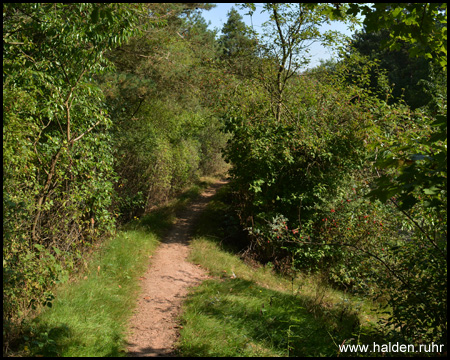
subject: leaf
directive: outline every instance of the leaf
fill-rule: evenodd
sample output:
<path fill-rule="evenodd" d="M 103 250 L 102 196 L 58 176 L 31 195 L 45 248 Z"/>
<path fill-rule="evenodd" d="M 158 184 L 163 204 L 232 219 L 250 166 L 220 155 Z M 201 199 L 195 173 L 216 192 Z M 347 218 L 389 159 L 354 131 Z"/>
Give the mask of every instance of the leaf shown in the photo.
<path fill-rule="evenodd" d="M 407 25 L 418 25 L 417 19 L 415 15 L 412 15 L 408 16 L 408 17 L 404 19 L 404 23 Z"/>
<path fill-rule="evenodd" d="M 392 12 L 392 17 L 396 17 L 402 12 L 402 8 L 400 7 L 395 8 Z"/>
<path fill-rule="evenodd" d="M 53 250 L 55 251 L 56 255 L 60 255 L 61 253 L 61 249 L 60 251 L 57 247 L 53 246 Z"/>
<path fill-rule="evenodd" d="M 107 9 L 105 12 L 109 22 L 112 23 L 113 23 L 113 20 L 112 13 L 111 9 Z"/>
<path fill-rule="evenodd" d="M 431 126 L 436 127 L 442 127 L 447 125 L 447 120 L 446 116 L 441 115 L 437 115 L 435 120 L 431 123 Z"/>
<path fill-rule="evenodd" d="M 94 25 L 95 24 L 98 22 L 99 16 L 99 7 L 95 6 L 91 15 L 91 21 Z"/>
<path fill-rule="evenodd" d="M 423 192 L 428 195 L 435 195 L 439 189 L 435 187 L 431 187 L 433 188 L 427 188 L 423 189 Z"/>
<path fill-rule="evenodd" d="M 352 16 L 356 16 L 359 12 L 360 10 L 358 5 L 354 3 L 350 3 L 349 7 L 347 11 L 347 14 Z"/>

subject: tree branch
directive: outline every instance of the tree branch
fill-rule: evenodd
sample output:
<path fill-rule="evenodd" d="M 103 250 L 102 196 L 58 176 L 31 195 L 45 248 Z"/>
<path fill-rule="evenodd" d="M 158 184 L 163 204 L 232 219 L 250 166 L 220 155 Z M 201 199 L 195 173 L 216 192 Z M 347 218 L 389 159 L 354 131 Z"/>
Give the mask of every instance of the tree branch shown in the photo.
<path fill-rule="evenodd" d="M 72 138 L 69 142 L 71 145 L 82 138 L 84 136 L 88 133 L 92 131 L 101 121 L 102 120 L 98 120 L 93 126 L 88 129 L 83 133 L 77 137 L 73 139 Z"/>
<path fill-rule="evenodd" d="M 366 250 L 364 250 L 360 248 L 353 244 L 343 243 L 319 243 L 308 241 L 302 241 L 299 240 L 295 241 L 291 241 L 294 243 L 300 242 L 300 243 L 316 245 L 321 246 L 327 245 L 342 246 L 351 247 L 368 255 L 374 258 L 384 265 L 389 272 L 406 286 L 408 286 L 409 285 L 407 281 L 401 276 L 397 273 L 382 259 L 378 256 Z"/>
<path fill-rule="evenodd" d="M 67 140 L 69 144 L 70 142 L 71 135 L 70 126 L 71 126 L 70 121 L 70 111 L 73 99 L 71 99 L 73 92 L 78 84 L 80 82 L 86 71 L 86 68 L 84 68 L 75 83 L 71 88 L 64 104 L 66 108 L 67 124 Z"/>
<path fill-rule="evenodd" d="M 402 209 L 400 207 L 396 201 L 391 198 L 390 200 L 397 208 L 399 210 L 419 229 L 425 236 L 426 238 L 439 253 L 444 257 L 446 257 L 446 256 L 443 252 L 437 245 L 428 235 L 424 229 L 405 211 Z"/>

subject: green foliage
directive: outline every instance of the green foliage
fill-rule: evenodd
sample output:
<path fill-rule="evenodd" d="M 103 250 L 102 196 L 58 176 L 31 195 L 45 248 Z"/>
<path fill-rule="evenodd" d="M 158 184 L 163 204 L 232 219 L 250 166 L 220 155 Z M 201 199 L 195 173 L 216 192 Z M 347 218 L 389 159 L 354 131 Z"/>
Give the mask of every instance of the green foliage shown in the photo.
<path fill-rule="evenodd" d="M 116 65 L 117 71 L 100 79 L 110 108 L 117 120 L 114 125 L 113 134 L 116 161 L 114 166 L 120 180 L 115 189 L 119 195 L 116 200 L 117 212 L 122 222 L 128 220 L 177 194 L 201 175 L 214 173 L 224 167 L 220 154 L 221 148 L 224 144 L 224 137 L 219 131 L 218 118 L 212 114 L 205 96 L 201 93 L 213 88 L 216 79 L 211 62 L 217 55 L 214 33 L 208 30 L 205 22 L 192 7 L 197 5 L 172 4 L 166 8 L 160 8 L 160 4 L 152 4 L 148 7 L 167 21 L 163 28 L 155 28 L 108 53 L 108 58 Z"/>
<path fill-rule="evenodd" d="M 393 50 L 382 48 L 382 42 L 389 37 L 390 30 L 384 29 L 374 33 L 360 32 L 355 34 L 351 43 L 351 52 L 357 51 L 371 59 L 375 59 L 379 60 L 379 68 L 385 70 L 388 82 L 392 87 L 392 95 L 388 100 L 389 104 L 403 100 L 413 109 L 430 104 L 434 94 L 426 88 L 430 82 L 436 85 L 440 85 L 437 79 L 444 75 L 433 63 L 432 59 L 421 57 L 410 58 L 409 54 L 414 45 L 403 42 L 401 48 L 397 50 Z M 371 75 L 371 80 L 370 87 L 372 91 L 378 91 L 380 99 L 386 99 L 386 94 L 376 81 L 379 76 L 379 70 L 373 69 Z"/>
<path fill-rule="evenodd" d="M 299 73 L 310 61 L 309 48 L 313 42 L 320 41 L 323 45 L 330 46 L 337 43 L 343 36 L 337 31 L 319 31 L 321 25 L 329 24 L 334 16 L 329 6 L 325 4 L 306 3 L 290 4 L 265 3 L 262 7 L 262 12 L 267 12 L 270 18 L 262 27 L 262 36 L 255 35 L 258 42 L 258 47 L 262 61 L 257 62 L 257 78 L 268 93 L 271 100 L 269 105 L 275 117 L 279 122 L 284 111 L 283 103 L 288 96 L 296 96 L 289 93 L 288 81 Z M 343 15 L 339 19 L 346 22 L 354 20 L 351 16 Z M 246 7 L 250 8 L 251 12 L 255 11 L 255 5 L 249 2 Z"/>
<path fill-rule="evenodd" d="M 415 204 L 420 203 L 425 207 L 433 209 L 439 214 L 446 209 L 447 162 L 446 147 L 446 118 L 440 114 L 432 124 L 427 116 L 423 117 L 424 124 L 420 126 L 411 126 L 408 132 L 402 133 L 401 141 L 395 139 L 378 138 L 379 144 L 385 144 L 390 145 L 388 149 L 380 154 L 376 166 L 382 169 L 386 169 L 385 174 L 375 181 L 375 188 L 369 196 L 379 198 L 384 202 L 397 195 L 401 210 L 410 210 Z"/>
<path fill-rule="evenodd" d="M 383 202 L 391 201 L 405 218 L 410 234 L 409 242 L 394 253 L 401 270 L 396 271 L 396 287 L 389 283 L 391 297 L 388 302 L 393 311 L 389 324 L 394 325 L 394 332 L 400 335 L 402 340 L 418 342 L 427 342 L 434 341 L 446 344 L 447 330 L 446 312 L 447 302 L 444 292 L 447 287 L 447 246 L 446 242 L 447 172 L 446 139 L 447 135 L 446 108 L 446 86 L 438 86 L 444 79 L 438 81 L 434 80 L 433 104 L 423 112 L 417 112 L 414 118 L 400 123 L 402 131 L 397 131 L 396 137 L 386 136 L 385 132 L 379 130 L 374 143 L 377 149 L 386 148 L 377 152 L 378 161 L 374 165 L 383 169 L 381 175 L 375 182 L 370 197 L 379 199 Z M 447 19 L 447 6 L 443 4 L 407 4 L 403 9 L 391 4 L 378 4 L 373 8 L 364 7 L 365 21 L 368 31 L 377 31 L 389 24 L 390 38 L 386 43 L 392 49 L 398 49 L 400 40 L 413 45 L 409 52 L 409 56 L 422 56 L 433 61 L 436 66 L 446 70 L 447 62 Z M 377 282 L 387 287 L 385 278 Z M 418 308 L 422 320 L 418 322 Z M 354 11 L 360 5 L 352 5 Z M 426 83 L 430 85 L 430 81 L 422 80 Z"/>
<path fill-rule="evenodd" d="M 252 33 L 243 22 L 242 17 L 233 7 L 227 15 L 228 19 L 222 29 L 222 35 L 218 41 L 223 50 L 222 60 L 223 59 L 233 63 L 232 66 L 237 67 L 244 61 L 251 61 L 251 57 L 255 56 L 257 40 L 252 37 Z"/>
<path fill-rule="evenodd" d="M 412 343 L 446 342 L 447 186 L 446 59 L 447 49 L 446 4 L 317 4 L 262 4 L 271 19 L 262 27 L 263 36 L 245 26 L 236 11 L 231 11 L 219 40 L 198 13 L 213 6 L 205 3 L 141 4 L 80 4 L 5 4 L 3 8 L 3 225 L 4 349 L 20 329 L 15 326 L 42 305 L 52 305 L 51 288 L 79 266 L 85 249 L 114 230 L 117 217 L 123 223 L 172 198 L 200 176 L 225 169 L 221 151 L 228 139 L 224 154 L 231 166 L 235 202 L 240 220 L 250 236 L 250 249 L 260 261 L 273 263 L 276 269 L 291 273 L 303 270 L 323 272 L 329 282 L 341 288 L 378 299 L 389 310 L 385 328 L 391 337 Z M 308 45 L 312 40 L 335 46 L 346 39 L 334 32 L 320 33 L 320 26 L 336 19 L 355 24 L 360 13 L 364 15 L 365 34 L 356 42 L 360 52 L 304 73 L 299 72 L 309 62 Z M 56 354 L 54 332 L 44 329 L 34 341 Z M 251 3 L 244 5 L 253 13 L 257 8 Z"/>
<path fill-rule="evenodd" d="M 15 349 L 14 355 L 29 356 L 70 356 L 74 357 L 99 356 L 126 356 L 126 339 L 128 332 L 128 321 L 136 302 L 136 297 L 140 290 L 139 281 L 147 270 L 149 257 L 155 251 L 161 238 L 173 224 L 178 211 L 184 208 L 204 190 L 213 181 L 207 179 L 194 185 L 166 206 L 157 209 L 139 219 L 129 223 L 112 237 L 106 240 L 90 254 L 84 254 L 82 261 L 82 268 L 78 274 L 71 277 L 69 282 L 59 283 L 56 289 L 57 295 L 51 306 L 41 310 L 34 319 L 27 318 L 23 320 L 20 342 Z M 49 261 L 42 257 L 46 263 L 43 267 L 49 269 Z"/>
<path fill-rule="evenodd" d="M 329 202 L 338 195 L 340 187 L 346 184 L 351 173 L 360 167 L 361 159 L 365 157 L 364 140 L 367 129 L 367 118 L 360 104 L 348 105 L 353 96 L 351 92 L 338 91 L 325 83 L 308 77 L 297 77 L 290 90 L 297 95 L 287 106 L 286 116 L 281 123 L 268 114 L 264 107 L 267 102 L 263 92 L 254 86 L 252 92 L 245 88 L 242 93 L 236 93 L 236 99 L 243 102 L 242 107 L 230 107 L 227 123 L 227 130 L 233 133 L 226 150 L 227 160 L 234 164 L 230 172 L 234 176 L 240 203 L 241 219 L 255 231 L 262 231 L 264 236 L 267 226 L 277 215 L 282 214 L 291 222 L 291 227 L 311 228 L 313 222 L 322 215 Z"/>
<path fill-rule="evenodd" d="M 66 277 L 63 269 L 70 270 L 76 254 L 97 237 L 112 230 L 114 222 L 107 209 L 111 205 L 113 176 L 110 136 L 107 130 L 112 124 L 105 107 L 103 94 L 92 78 L 112 69 L 104 54 L 107 49 L 119 45 L 135 32 L 133 28 L 138 15 L 139 7 L 116 4 L 5 4 L 3 8 L 3 96 L 4 203 L 4 227 L 3 268 L 4 272 L 3 285 L 7 295 L 4 299 L 5 343 L 14 331 L 10 326 L 41 304 L 49 304 L 51 300 L 50 290 L 54 283 Z"/>
<path fill-rule="evenodd" d="M 232 135 L 226 150 L 227 160 L 231 162 L 238 209 L 241 221 L 252 238 L 251 248 L 261 261 L 273 261 L 278 269 L 283 270 L 288 263 L 292 270 L 304 269 L 324 271 L 329 281 L 346 289 L 379 299 L 391 311 L 385 326 L 396 337 L 408 342 L 423 343 L 432 341 L 446 343 L 445 297 L 446 279 L 446 167 L 446 91 L 435 80 L 429 88 L 440 89 L 433 94 L 434 105 L 413 112 L 404 103 L 388 104 L 393 91 L 388 82 L 389 73 L 381 71 L 379 59 L 371 59 L 356 53 L 344 61 L 302 76 L 290 69 L 289 54 L 296 54 L 295 42 L 284 40 L 284 29 L 291 29 L 285 15 L 278 17 L 278 7 L 267 6 L 272 12 L 272 50 L 259 81 L 243 83 L 226 109 L 226 128 Z M 373 13 L 364 6 L 368 24 L 386 7 L 376 5 Z M 424 4 L 417 4 L 407 8 L 416 19 Z M 401 26 L 394 31 L 394 40 L 415 41 L 401 38 Z M 423 313 L 424 321 L 417 324 L 418 309 Z M 434 21 L 444 23 L 438 14 Z M 423 17 L 436 15 L 432 10 Z M 358 198 L 352 197 L 352 191 L 358 192 Z M 361 5 L 350 5 L 350 10 Z M 296 31 L 286 32 L 291 37 Z M 393 14 L 386 12 L 386 19 Z"/>
<path fill-rule="evenodd" d="M 423 126 L 413 126 L 392 142 L 387 151 L 382 152 L 375 165 L 384 170 L 384 174 L 375 180 L 373 189 L 368 195 L 369 197 L 392 202 L 408 223 L 412 235 L 409 242 L 395 252 L 395 257 L 399 259 L 398 284 L 391 293 L 389 304 L 394 311 L 390 323 L 401 329 L 402 339 L 411 339 L 424 342 L 438 341 L 446 344 L 447 330 L 446 312 L 447 302 L 445 294 L 447 283 L 447 188 L 446 116 L 439 115 L 433 120 L 422 114 Z M 416 321 L 420 309 L 420 322 Z M 384 138 L 382 142 L 389 144 Z"/>
<path fill-rule="evenodd" d="M 203 88 L 213 88 L 215 84 L 205 84 L 213 70 L 208 60 L 216 57 L 215 33 L 209 31 L 197 9 L 211 9 L 211 4 L 81 4 L 5 4 L 3 11 L 3 69 L 4 124 L 3 139 L 4 163 L 4 264 L 4 309 L 6 347 L 14 332 L 12 324 L 17 323 L 31 310 L 47 303 L 50 289 L 65 276 L 67 270 L 76 269 L 84 249 L 114 230 L 115 219 L 126 220 L 177 194 L 200 175 L 222 170 L 224 164 L 219 154 L 224 141 L 217 118 L 201 106 L 206 102 L 198 91 Z"/>
<path fill-rule="evenodd" d="M 364 23 L 369 33 L 388 28 L 390 30 L 389 37 L 385 39 L 383 46 L 398 50 L 403 42 L 414 45 L 409 52 L 410 57 L 421 56 L 432 59 L 438 65 L 445 70 L 447 63 L 447 5 L 442 3 L 411 3 L 399 5 L 398 3 L 378 3 L 372 6 L 353 3 L 348 6 L 347 14 L 355 15 L 361 13 L 365 16 Z"/>

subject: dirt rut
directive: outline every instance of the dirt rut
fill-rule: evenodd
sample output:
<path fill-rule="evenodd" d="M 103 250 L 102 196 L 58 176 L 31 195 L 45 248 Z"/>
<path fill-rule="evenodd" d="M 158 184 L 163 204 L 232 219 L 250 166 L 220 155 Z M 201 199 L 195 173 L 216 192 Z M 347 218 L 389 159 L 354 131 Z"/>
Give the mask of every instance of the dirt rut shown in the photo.
<path fill-rule="evenodd" d="M 187 257 L 189 253 L 189 240 L 192 230 L 192 226 L 198 216 L 218 189 L 226 182 L 219 181 L 206 190 L 197 201 L 192 204 L 178 216 L 176 224 L 165 237 L 151 259 L 149 267 L 142 279 L 142 292 L 138 299 L 138 304 L 130 322 L 130 332 L 128 338 L 128 354 L 135 357 L 148 356 L 173 356 L 173 347 L 178 335 L 179 324 L 177 318 L 180 312 L 182 302 L 187 294 L 189 288 L 198 284 L 208 277 L 205 271 L 192 263 L 187 262 Z"/>

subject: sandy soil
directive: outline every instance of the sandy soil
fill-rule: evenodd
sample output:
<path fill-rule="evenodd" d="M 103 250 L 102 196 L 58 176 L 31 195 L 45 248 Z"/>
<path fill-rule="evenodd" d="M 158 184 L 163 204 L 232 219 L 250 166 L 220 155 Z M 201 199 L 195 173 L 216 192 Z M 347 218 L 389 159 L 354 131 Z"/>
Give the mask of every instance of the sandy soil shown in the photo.
<path fill-rule="evenodd" d="M 193 203 L 179 215 L 176 224 L 166 236 L 150 260 L 149 268 L 142 278 L 142 289 L 135 312 L 130 321 L 130 332 L 128 338 L 128 355 L 137 357 L 146 356 L 173 356 L 173 347 L 178 335 L 179 323 L 177 319 L 180 312 L 181 305 L 190 287 L 197 285 L 208 276 L 204 270 L 186 260 L 190 250 L 189 245 L 189 239 L 193 224 L 195 220 L 219 187 L 223 185 L 226 181 L 219 181 L 204 192 L 198 200 Z"/>

